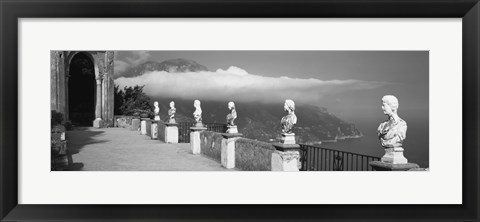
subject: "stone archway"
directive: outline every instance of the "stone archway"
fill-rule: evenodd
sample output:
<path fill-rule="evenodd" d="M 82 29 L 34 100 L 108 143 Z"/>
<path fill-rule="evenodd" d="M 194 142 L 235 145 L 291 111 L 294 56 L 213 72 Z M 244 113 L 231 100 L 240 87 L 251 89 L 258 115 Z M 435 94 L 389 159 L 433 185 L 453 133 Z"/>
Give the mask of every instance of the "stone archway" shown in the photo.
<path fill-rule="evenodd" d="M 68 104 L 68 118 L 74 126 L 91 126 L 95 119 L 96 91 L 96 86 L 94 62 L 93 58 L 87 54 L 82 52 L 74 55 L 70 60 L 68 69 L 69 69 L 67 98 Z"/>
<path fill-rule="evenodd" d="M 71 121 L 81 125 L 87 125 L 97 127 L 113 126 L 114 96 L 113 67 L 114 51 L 51 51 L 51 110 L 63 113 L 65 117 L 65 121 Z M 83 94 L 86 98 L 81 98 Z M 94 108 L 92 112 L 92 102 Z M 77 115 L 85 116 L 81 118 Z M 92 123 L 91 118 L 95 118 Z M 86 120 L 90 120 L 90 125 Z M 82 105 L 87 107 L 81 107 Z"/>

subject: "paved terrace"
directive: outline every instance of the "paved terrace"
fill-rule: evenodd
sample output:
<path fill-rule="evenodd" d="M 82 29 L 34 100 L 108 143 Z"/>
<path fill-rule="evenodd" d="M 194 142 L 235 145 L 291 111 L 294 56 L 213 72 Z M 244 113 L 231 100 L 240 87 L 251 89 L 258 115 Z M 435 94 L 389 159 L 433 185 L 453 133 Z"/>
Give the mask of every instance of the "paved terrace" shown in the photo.
<path fill-rule="evenodd" d="M 153 140 L 137 131 L 133 131 L 123 128 L 104 128 L 98 129 L 91 127 L 78 127 L 71 131 L 67 131 L 68 149 L 70 153 L 69 160 L 72 164 L 69 170 L 102 171 L 229 171 L 217 162 L 202 155 L 192 155 L 189 143 L 171 144 L 167 144 L 157 140 Z"/>

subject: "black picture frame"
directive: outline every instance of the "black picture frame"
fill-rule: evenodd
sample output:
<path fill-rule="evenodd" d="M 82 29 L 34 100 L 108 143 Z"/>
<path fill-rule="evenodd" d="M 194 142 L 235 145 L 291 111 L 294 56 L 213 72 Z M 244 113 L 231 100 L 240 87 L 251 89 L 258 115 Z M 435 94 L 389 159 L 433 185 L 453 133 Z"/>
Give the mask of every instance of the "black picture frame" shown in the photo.
<path fill-rule="evenodd" d="M 286 221 L 430 221 L 479 221 L 480 216 L 479 207 L 479 170 L 478 111 L 480 48 L 480 6 L 477 0 L 407 0 L 370 0 L 366 1 L 354 0 L 246 0 L 242 1 L 234 0 L 145 0 L 141 1 L 129 0 L 110 1 L 78 0 L 0 0 L 1 25 L 0 96 L 0 217 L 2 221 L 131 221 L 158 220 L 165 221 L 198 220 L 239 221 L 261 221 L 265 220 Z M 239 17 L 272 18 L 311 18 L 315 17 L 382 18 L 436 18 L 451 17 L 462 18 L 463 50 L 463 102 L 463 133 L 462 137 L 463 163 L 463 205 L 457 205 L 24 205 L 18 204 L 18 140 L 18 67 L 18 18 L 69 18 L 105 18 L 162 17 L 209 17 L 216 18 Z"/>

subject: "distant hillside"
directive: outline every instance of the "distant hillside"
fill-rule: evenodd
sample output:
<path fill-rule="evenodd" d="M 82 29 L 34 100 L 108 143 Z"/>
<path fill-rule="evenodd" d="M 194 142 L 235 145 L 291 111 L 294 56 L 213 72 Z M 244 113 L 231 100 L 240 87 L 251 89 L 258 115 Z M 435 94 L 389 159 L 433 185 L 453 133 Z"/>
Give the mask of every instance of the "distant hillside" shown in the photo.
<path fill-rule="evenodd" d="M 355 138 L 363 136 L 361 132 L 353 124 L 345 122 L 330 113 L 325 109 L 310 105 L 303 106 L 297 105 L 295 112 L 298 118 L 298 122 L 293 131 L 295 132 L 299 143 L 317 143 L 321 141 L 330 141 L 338 139 Z M 236 102 L 238 117 L 235 122 L 238 127 L 239 132 L 244 134 L 246 138 L 254 139 L 262 141 L 278 140 L 281 132 L 280 121 L 285 114 L 282 103 L 276 104 L 248 103 L 242 103 Z M 207 101 L 202 101 L 203 121 L 207 122 L 226 123 L 225 118 L 229 111 L 227 107 L 227 102 Z M 193 121 L 192 113 L 194 112 L 193 101 L 175 100 L 177 111 L 177 122 Z M 162 119 L 166 119 L 169 101 L 171 100 L 162 98 L 151 98 L 155 101 L 159 101 Z"/>
<path fill-rule="evenodd" d="M 174 72 L 192 72 L 209 71 L 205 66 L 201 65 L 196 62 L 192 60 L 184 59 L 172 59 L 161 62 L 149 61 L 136 66 L 126 70 L 121 76 L 126 77 L 133 77 L 142 75 L 148 72 L 157 71 L 164 71 L 173 73 Z"/>

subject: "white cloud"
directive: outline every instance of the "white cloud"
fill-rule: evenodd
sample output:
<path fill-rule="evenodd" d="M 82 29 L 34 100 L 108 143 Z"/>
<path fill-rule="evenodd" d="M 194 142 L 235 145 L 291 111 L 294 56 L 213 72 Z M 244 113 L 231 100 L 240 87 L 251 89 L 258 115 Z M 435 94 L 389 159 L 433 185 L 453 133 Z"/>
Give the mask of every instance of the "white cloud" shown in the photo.
<path fill-rule="evenodd" d="M 202 72 L 172 73 L 161 71 L 156 71 L 132 78 L 121 77 L 114 81 L 122 88 L 125 86 L 145 85 L 144 92 L 151 97 L 162 97 L 188 99 L 204 99 L 222 101 L 237 101 L 250 102 L 254 101 L 265 102 L 277 102 L 289 98 L 301 103 L 307 103 L 318 102 L 325 96 L 348 91 L 372 89 L 384 85 L 384 83 L 355 80 L 333 80 L 325 81 L 313 78 L 307 79 L 284 77 L 268 77 L 251 74 L 240 68 L 233 66 L 226 70 L 220 69 L 215 72 Z"/>

